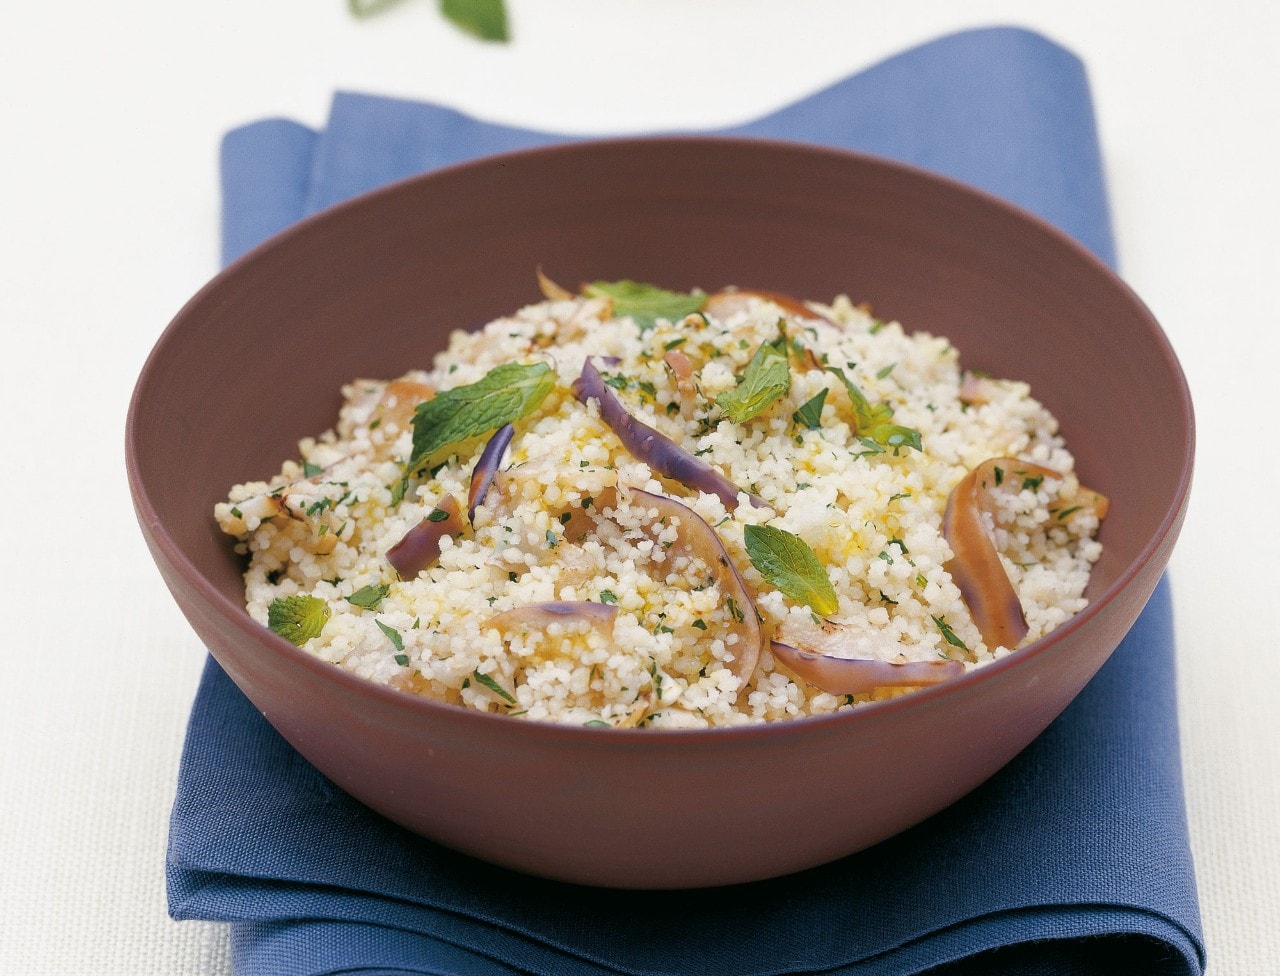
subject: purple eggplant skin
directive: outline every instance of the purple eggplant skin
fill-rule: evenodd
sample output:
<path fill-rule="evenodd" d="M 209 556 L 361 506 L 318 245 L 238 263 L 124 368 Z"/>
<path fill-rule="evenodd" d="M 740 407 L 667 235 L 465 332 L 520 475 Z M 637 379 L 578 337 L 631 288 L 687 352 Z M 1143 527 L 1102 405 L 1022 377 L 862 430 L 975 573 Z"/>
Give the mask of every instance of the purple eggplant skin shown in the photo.
<path fill-rule="evenodd" d="M 606 383 L 589 357 L 584 363 L 581 373 L 571 386 L 575 397 L 583 403 L 595 398 L 599 406 L 601 418 L 616 434 L 628 452 L 638 459 L 647 463 L 662 476 L 696 490 L 716 495 L 730 512 L 736 508 L 742 490 L 709 464 L 678 445 L 661 433 L 629 414 Z M 765 501 L 753 493 L 746 493 L 751 504 L 756 507 L 766 507 Z"/>
<path fill-rule="evenodd" d="M 738 642 L 732 645 L 735 658 L 729 668 L 740 681 L 740 690 L 745 687 L 756 667 L 764 644 L 764 637 L 753 596 L 735 567 L 723 543 L 711 525 L 686 505 L 671 497 L 633 488 L 629 493 L 634 506 L 643 505 L 657 512 L 659 521 L 675 518 L 680 524 L 679 543 L 711 569 L 712 579 L 719 586 L 724 602 L 739 609 L 729 630 L 738 636 Z"/>
<path fill-rule="evenodd" d="M 617 606 L 589 601 L 552 601 L 522 605 L 499 613 L 487 620 L 483 626 L 500 628 L 518 624 L 541 629 L 555 622 L 583 621 L 597 629 L 611 627 L 618 611 Z"/>
<path fill-rule="evenodd" d="M 457 501 L 453 495 L 445 495 L 429 515 L 407 531 L 403 537 L 387 551 L 386 558 L 401 580 L 413 579 L 423 570 L 434 564 L 441 554 L 440 542 L 443 535 L 457 536 L 465 528 Z"/>
<path fill-rule="evenodd" d="M 961 662 L 952 660 L 932 660 L 897 663 L 875 660 L 839 658 L 802 649 L 774 640 L 769 644 L 774 657 L 787 668 L 814 686 L 834 695 L 870 693 L 880 687 L 919 687 L 939 683 L 963 675 L 965 668 Z"/>
<path fill-rule="evenodd" d="M 508 423 L 496 431 L 491 437 L 474 466 L 469 486 L 468 509 L 468 521 L 474 522 L 475 511 L 483 502 L 501 464 L 502 458 L 514 435 L 514 426 Z"/>

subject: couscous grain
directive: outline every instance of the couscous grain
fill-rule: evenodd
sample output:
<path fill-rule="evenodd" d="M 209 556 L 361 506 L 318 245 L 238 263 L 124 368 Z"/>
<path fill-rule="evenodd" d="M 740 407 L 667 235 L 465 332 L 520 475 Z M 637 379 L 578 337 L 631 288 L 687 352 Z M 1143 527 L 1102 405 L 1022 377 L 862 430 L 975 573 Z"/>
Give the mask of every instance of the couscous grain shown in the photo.
<path fill-rule="evenodd" d="M 850 708 L 979 666 L 1047 633 L 1082 608 L 1104 501 L 1081 487 L 1054 419 L 1022 382 L 967 373 L 948 340 L 879 320 L 843 296 L 824 306 L 751 291 L 679 296 L 625 282 L 555 295 L 473 332 L 457 331 L 431 367 L 396 379 L 352 381 L 334 429 L 300 442 L 300 456 L 268 481 L 237 485 L 214 515 L 249 559 L 245 579 L 248 612 L 311 653 L 377 682 L 466 707 L 543 721 L 610 726 L 702 727 L 777 720 Z"/>

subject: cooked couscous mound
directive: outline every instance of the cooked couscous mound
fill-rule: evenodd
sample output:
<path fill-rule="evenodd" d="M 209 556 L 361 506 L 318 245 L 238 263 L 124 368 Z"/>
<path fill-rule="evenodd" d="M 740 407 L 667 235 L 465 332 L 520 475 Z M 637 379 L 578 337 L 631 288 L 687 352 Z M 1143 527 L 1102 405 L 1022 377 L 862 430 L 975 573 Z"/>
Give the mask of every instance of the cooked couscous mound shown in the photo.
<path fill-rule="evenodd" d="M 881 321 L 843 297 L 823 306 L 756 292 L 679 295 L 625 282 L 562 293 L 473 332 L 457 331 L 430 370 L 349 384 L 335 429 L 306 440 L 272 480 L 236 486 L 214 516 L 247 557 L 247 607 L 255 618 L 316 656 L 377 682 L 456 705 L 542 721 L 603 726 L 702 727 L 769 721 L 831 712 L 947 679 L 1041 637 L 1081 609 L 1106 500 L 1080 487 L 1054 419 L 1021 382 L 968 374 L 948 340 Z"/>

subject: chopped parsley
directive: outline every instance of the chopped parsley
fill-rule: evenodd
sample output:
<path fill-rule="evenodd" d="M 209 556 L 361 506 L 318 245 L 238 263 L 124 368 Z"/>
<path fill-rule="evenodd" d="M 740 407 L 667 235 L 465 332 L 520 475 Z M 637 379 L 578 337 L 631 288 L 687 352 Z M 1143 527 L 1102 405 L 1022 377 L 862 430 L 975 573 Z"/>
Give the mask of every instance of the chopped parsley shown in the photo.
<path fill-rule="evenodd" d="M 934 622 L 937 626 L 946 642 L 951 645 L 967 651 L 968 647 L 943 618 L 935 615 L 931 615 Z"/>
<path fill-rule="evenodd" d="M 374 620 L 378 627 L 388 638 L 398 652 L 403 652 L 404 648 L 404 644 L 402 636 L 399 631 L 385 624 L 379 620 Z"/>
<path fill-rule="evenodd" d="M 516 704 L 516 699 L 490 676 L 482 673 L 477 670 L 472 671 L 472 676 L 476 682 L 483 686 L 498 696 L 509 704 Z"/>
<path fill-rule="evenodd" d="M 325 496 L 309 505 L 305 511 L 306 516 L 313 517 L 322 513 L 334 505 L 333 500 Z"/>
<path fill-rule="evenodd" d="M 391 507 L 398 506 L 403 499 L 407 491 L 409 484 L 409 476 L 405 475 L 392 485 L 388 487 L 391 496 L 390 503 Z"/>

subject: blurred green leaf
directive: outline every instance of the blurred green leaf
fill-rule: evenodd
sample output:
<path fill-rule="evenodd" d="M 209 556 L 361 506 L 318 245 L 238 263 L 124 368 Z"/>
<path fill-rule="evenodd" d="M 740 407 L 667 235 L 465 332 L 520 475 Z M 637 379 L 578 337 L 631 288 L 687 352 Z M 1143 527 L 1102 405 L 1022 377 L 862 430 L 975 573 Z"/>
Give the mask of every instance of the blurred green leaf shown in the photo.
<path fill-rule="evenodd" d="M 509 40 L 509 31 L 504 0 L 440 0 L 440 9 L 443 16 L 460 29 L 482 40 L 505 42 Z M 359 18 L 367 18 L 398 4 L 403 0 L 348 0 L 348 7 L 351 14 Z"/>
<path fill-rule="evenodd" d="M 483 40 L 505 42 L 509 39 L 508 26 L 504 0 L 440 0 L 440 8 L 443 15 L 463 31 Z"/>
<path fill-rule="evenodd" d="M 348 6 L 351 13 L 357 17 L 368 17 L 380 12 L 402 1 L 400 0 L 348 0 Z"/>

